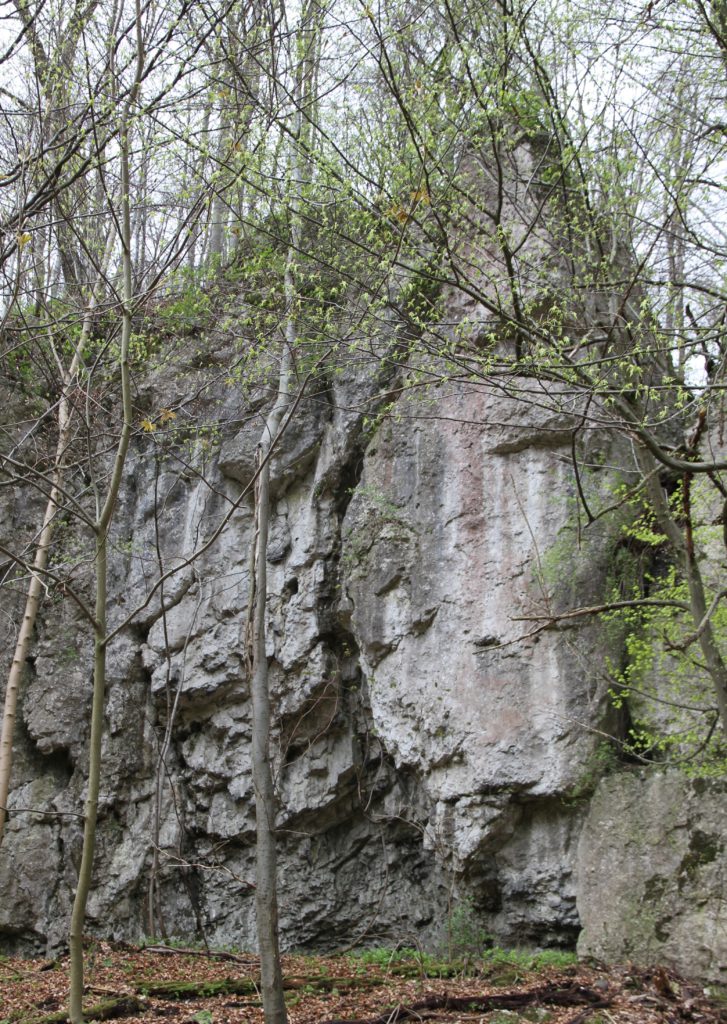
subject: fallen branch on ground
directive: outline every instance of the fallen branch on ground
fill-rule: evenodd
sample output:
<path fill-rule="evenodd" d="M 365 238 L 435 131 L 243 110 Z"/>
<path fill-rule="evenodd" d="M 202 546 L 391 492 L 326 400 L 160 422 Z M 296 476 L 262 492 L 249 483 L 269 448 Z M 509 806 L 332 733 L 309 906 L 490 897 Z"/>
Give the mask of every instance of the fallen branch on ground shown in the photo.
<path fill-rule="evenodd" d="M 512 992 L 482 997 L 463 997 L 433 996 L 407 1006 L 401 1004 L 375 1017 L 345 1020 L 339 1019 L 325 1022 L 325 1024 L 389 1024 L 414 1018 L 421 1019 L 423 1011 L 467 1011 L 486 1013 L 496 1010 L 513 1010 L 536 1004 L 548 1004 L 556 1006 L 581 1006 L 586 1005 L 587 1009 L 578 1015 L 571 1024 L 579 1024 L 593 1009 L 610 1007 L 612 1001 L 599 992 L 580 986 L 572 986 L 566 989 L 555 986 L 545 986 L 528 992 Z"/>
<path fill-rule="evenodd" d="M 140 952 L 152 953 L 162 955 L 180 955 L 195 956 L 228 961 L 246 965 L 257 965 L 260 959 L 256 957 L 244 957 L 225 950 L 189 948 L 185 947 L 175 947 L 164 944 L 157 944 L 137 947 Z"/>
<path fill-rule="evenodd" d="M 125 995 L 117 998 L 105 1000 L 90 1007 L 84 1008 L 84 1020 L 105 1020 L 118 1018 L 134 1014 L 142 1008 L 143 1004 L 142 1000 L 132 996 Z M 64 1024 L 68 1019 L 68 1012 L 66 1008 L 48 1014 L 17 1019 L 16 1024 Z"/>

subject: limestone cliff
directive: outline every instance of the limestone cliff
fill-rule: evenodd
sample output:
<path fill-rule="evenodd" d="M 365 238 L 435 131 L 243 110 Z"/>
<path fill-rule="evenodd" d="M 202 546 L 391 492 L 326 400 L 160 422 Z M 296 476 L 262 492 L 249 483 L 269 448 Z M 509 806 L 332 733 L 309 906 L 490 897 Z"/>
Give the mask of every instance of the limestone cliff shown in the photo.
<path fill-rule="evenodd" d="M 598 601 L 604 592 L 614 541 L 605 525 L 577 538 L 570 417 L 485 386 L 443 385 L 420 400 L 402 395 L 391 402 L 393 379 L 384 362 L 349 366 L 302 400 L 273 460 L 274 517 L 270 540 L 269 653 L 276 712 L 274 737 L 279 813 L 281 929 L 287 948 L 335 947 L 357 942 L 444 941 L 454 908 L 464 908 L 492 937 L 509 944 L 574 945 L 582 917 L 590 923 L 586 950 L 599 952 L 591 907 L 609 890 L 615 861 L 598 870 L 593 823 L 585 835 L 587 865 L 576 872 L 578 841 L 597 776 L 593 759 L 603 735 L 618 727 L 602 669 L 609 639 L 590 618 L 545 631 L 537 627 L 553 610 Z M 250 713 L 244 643 L 251 519 L 249 500 L 233 505 L 250 480 L 266 399 L 263 387 L 245 395 L 218 370 L 220 365 L 147 379 L 138 395 L 139 406 L 180 410 L 169 437 L 138 431 L 113 532 L 112 622 L 122 626 L 110 649 L 100 833 L 88 931 L 128 939 L 158 932 L 254 946 L 254 828 L 249 749 Z M 56 590 L 46 601 L 25 685 L 8 831 L 0 852 L 0 933 L 5 949 L 53 949 L 63 944 L 80 845 L 91 653 L 88 634 L 72 603 Z M 130 621 L 126 619 L 162 570 L 199 551 Z M 2 510 L 5 537 L 28 523 L 27 499 L 19 493 Z M 607 788 L 597 798 L 617 816 L 623 797 Z M 589 487 L 608 491 L 607 471 L 594 470 Z M 71 529 L 62 543 L 79 558 L 78 542 Z M 4 609 L 12 620 L 18 597 L 9 592 Z M 598 468 L 597 444 L 589 439 L 589 461 Z M 710 885 L 725 884 L 717 860 Z M 608 955 L 631 951 L 616 942 Z M 205 550 L 226 515 L 230 521 Z"/>

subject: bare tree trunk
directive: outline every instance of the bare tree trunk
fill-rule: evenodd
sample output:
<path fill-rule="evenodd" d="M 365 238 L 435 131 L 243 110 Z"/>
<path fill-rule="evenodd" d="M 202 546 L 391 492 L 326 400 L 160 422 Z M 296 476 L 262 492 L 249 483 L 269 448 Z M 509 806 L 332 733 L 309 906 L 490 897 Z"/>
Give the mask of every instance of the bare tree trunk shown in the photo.
<path fill-rule="evenodd" d="M 105 528 L 97 534 L 96 553 L 96 618 L 94 642 L 93 692 L 87 793 L 85 805 L 84 830 L 82 856 L 72 914 L 69 934 L 70 964 L 69 1017 L 71 1024 L 83 1024 L 82 1000 L 83 990 L 83 951 L 82 936 L 87 900 L 91 885 L 93 862 L 95 850 L 96 829 L 101 769 L 101 744 L 103 729 L 106 659 L 105 635 L 106 624 L 107 540 L 107 533 Z"/>
<path fill-rule="evenodd" d="M 50 490 L 41 529 L 38 538 L 31 579 L 28 590 L 24 611 L 6 687 L 0 745 L 0 844 L 3 837 L 12 767 L 13 741 L 18 697 L 29 646 L 36 622 L 42 589 L 42 575 L 47 566 L 54 518 L 58 507 L 72 422 L 69 391 L 74 382 L 89 335 L 95 301 L 92 295 L 84 320 L 80 336 L 69 369 L 64 372 L 57 417 L 58 435 Z"/>
<path fill-rule="evenodd" d="M 224 100 L 220 103 L 220 120 L 215 162 L 217 167 L 216 180 L 212 199 L 207 256 L 213 271 L 217 272 L 224 261 L 226 244 L 225 228 L 227 221 L 228 209 L 226 198 L 228 173 L 225 166 L 230 138 L 230 119 Z"/>
<path fill-rule="evenodd" d="M 262 997 L 266 1024 L 284 1024 L 287 1019 L 279 951 L 275 822 L 276 803 L 270 759 L 270 726 L 271 718 L 266 641 L 267 547 L 270 512 L 270 456 L 289 398 L 289 381 L 292 354 L 286 340 L 281 362 L 277 399 L 266 423 L 258 450 L 261 466 L 256 489 L 256 514 L 255 569 L 251 583 L 253 593 L 251 650 L 252 672 L 251 688 L 252 706 L 252 770 L 256 810 L 256 902 L 257 932 L 261 966 Z"/>
<path fill-rule="evenodd" d="M 312 70 L 317 66 L 317 54 L 320 37 L 320 21 L 313 18 L 311 4 L 305 4 L 302 12 L 297 45 L 295 104 L 288 162 L 290 197 L 290 234 L 284 277 L 284 291 L 286 306 L 285 335 L 281 352 L 276 401 L 267 419 L 258 447 L 259 472 L 256 489 L 255 516 L 256 531 L 251 560 L 251 591 L 248 614 L 250 632 L 251 692 L 253 711 L 252 742 L 252 767 L 256 806 L 256 913 L 265 1024 L 285 1024 L 287 1017 L 279 952 L 275 823 L 276 803 L 271 766 L 270 747 L 271 712 L 266 644 L 267 548 L 270 513 L 270 457 L 281 430 L 288 425 L 282 421 L 290 406 L 294 351 L 297 343 L 295 266 L 301 250 L 302 234 L 301 204 L 303 154 L 301 150 L 304 100 L 310 100 Z M 306 131 L 306 153 L 310 148 L 313 133 Z"/>
<path fill-rule="evenodd" d="M 266 645 L 267 549 L 270 514 L 270 458 L 280 430 L 284 414 L 290 403 L 294 326 L 289 312 L 281 358 L 276 401 L 267 419 L 258 447 L 259 472 L 255 496 L 255 532 L 251 552 L 251 582 L 248 615 L 252 710 L 252 771 L 256 809 L 256 909 L 258 942 L 261 965 L 261 984 L 265 1024 L 283 1024 L 287 1021 L 279 947 L 277 888 L 277 859 L 275 829 L 276 802 L 271 765 L 270 744 L 271 712 Z M 286 270 L 286 294 L 292 290 L 292 272 L 289 264 Z"/>
<path fill-rule="evenodd" d="M 59 498 L 58 485 L 62 472 L 57 453 L 53 482 L 38 540 L 33 567 L 33 572 L 26 599 L 25 607 L 6 687 L 0 747 L 0 843 L 3 837 L 7 810 L 7 802 L 12 766 L 13 742 L 18 696 L 28 650 L 36 621 L 42 588 L 41 575 L 47 565 L 53 522 Z"/>
<path fill-rule="evenodd" d="M 300 243 L 300 175 L 297 136 L 301 126 L 298 113 L 296 135 L 290 157 L 293 216 L 285 273 L 284 286 L 287 311 L 284 339 L 281 354 L 276 401 L 267 419 L 258 447 L 259 473 L 255 495 L 256 525 L 249 611 L 251 629 L 250 646 L 252 671 L 251 690 L 253 713 L 252 740 L 252 769 L 256 806 L 256 908 L 258 941 L 261 964 L 261 979 L 265 1024 L 285 1024 L 287 1017 L 279 952 L 275 823 L 276 803 L 270 757 L 270 730 L 271 716 L 266 643 L 267 549 L 270 514 L 270 458 L 286 411 L 290 404 L 290 387 L 296 338 L 294 266 Z"/>
<path fill-rule="evenodd" d="M 130 169 L 130 119 L 142 76 L 143 58 L 140 0 L 136 0 L 135 13 L 137 53 L 136 79 L 122 113 L 119 138 L 121 191 L 120 198 L 120 227 L 122 254 L 122 322 L 119 364 L 121 379 L 122 424 L 110 480 L 102 507 L 97 507 L 95 579 L 96 589 L 94 634 L 94 667 L 88 781 L 85 809 L 82 857 L 69 931 L 70 964 L 69 1017 L 71 1024 L 82 1024 L 83 968 L 82 933 L 92 876 L 101 771 L 101 746 L 103 731 L 107 638 L 106 620 L 108 535 L 120 488 L 131 435 L 132 409 L 129 352 L 132 329 L 133 297 Z"/>
<path fill-rule="evenodd" d="M 201 152 L 196 158 L 188 157 L 190 179 L 203 177 L 205 168 L 205 150 L 209 143 L 209 128 L 212 106 L 211 96 L 205 105 L 200 135 L 201 141 Z M 193 273 L 202 259 L 197 260 L 197 251 L 201 233 L 199 223 L 193 223 L 192 232 L 187 258 L 187 266 Z M 180 211 L 180 220 L 184 220 L 184 211 Z M 187 192 L 185 187 L 182 192 Z"/>

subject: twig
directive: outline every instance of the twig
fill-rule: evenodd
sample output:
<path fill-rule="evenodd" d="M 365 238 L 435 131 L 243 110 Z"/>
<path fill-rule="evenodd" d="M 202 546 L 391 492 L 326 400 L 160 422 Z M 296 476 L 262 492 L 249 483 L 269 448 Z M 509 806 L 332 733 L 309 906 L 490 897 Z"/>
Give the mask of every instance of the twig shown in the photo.
<path fill-rule="evenodd" d="M 188 955 L 228 961 L 246 965 L 256 965 L 258 961 L 257 957 L 245 957 L 223 950 L 209 949 L 199 949 L 192 947 L 175 947 L 162 943 L 158 944 L 138 947 L 139 951 L 163 955 Z"/>

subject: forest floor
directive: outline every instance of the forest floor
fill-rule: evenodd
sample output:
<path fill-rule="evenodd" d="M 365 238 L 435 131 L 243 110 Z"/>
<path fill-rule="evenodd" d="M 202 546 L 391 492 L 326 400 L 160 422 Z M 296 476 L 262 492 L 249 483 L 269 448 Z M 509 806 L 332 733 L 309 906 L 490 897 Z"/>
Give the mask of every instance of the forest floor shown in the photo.
<path fill-rule="evenodd" d="M 558 955 L 538 958 L 504 953 L 464 964 L 443 964 L 415 951 L 376 950 L 345 956 L 285 956 L 284 965 L 289 1024 L 393 1024 L 397 1021 L 477 1022 L 488 1024 L 670 1024 L 727 1024 L 727 1000 L 724 993 L 686 980 L 663 968 L 585 966 Z M 151 1024 L 162 1018 L 169 1024 L 262 1024 L 259 990 L 257 957 L 231 952 L 176 948 L 164 945 L 141 947 L 94 941 L 87 949 L 85 1006 L 89 1019 L 124 1018 L 127 1023 Z M 68 958 L 51 961 L 0 957 L 0 1024 L 52 1024 L 66 1020 Z"/>

